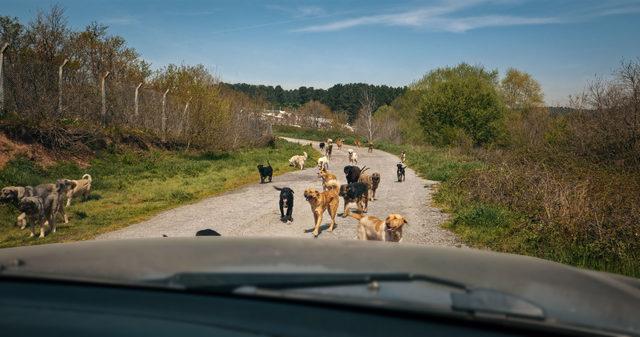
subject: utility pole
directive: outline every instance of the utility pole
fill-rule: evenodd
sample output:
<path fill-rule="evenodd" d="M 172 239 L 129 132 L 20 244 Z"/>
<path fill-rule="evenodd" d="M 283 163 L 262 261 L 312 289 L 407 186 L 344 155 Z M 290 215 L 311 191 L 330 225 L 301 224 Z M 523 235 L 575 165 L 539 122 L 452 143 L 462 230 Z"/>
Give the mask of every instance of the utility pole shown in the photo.
<path fill-rule="evenodd" d="M 102 77 L 101 80 L 101 105 L 102 103 L 101 110 L 101 115 L 103 126 L 106 126 L 106 110 L 107 112 L 106 103 L 105 80 L 109 76 L 110 72 L 106 71 Z"/>
<path fill-rule="evenodd" d="M 0 116 L 2 116 L 4 112 L 5 107 L 4 94 L 4 87 L 3 68 L 3 64 L 4 52 L 7 47 L 8 47 L 9 43 L 5 42 L 0 47 Z"/>
<path fill-rule="evenodd" d="M 68 59 L 66 57 L 63 62 L 59 67 L 58 76 L 59 91 L 58 96 L 58 112 L 61 117 L 62 115 L 62 107 L 63 103 L 62 98 L 62 93 L 63 87 L 62 89 L 63 83 L 63 70 L 64 66 L 68 63 Z"/>
<path fill-rule="evenodd" d="M 166 97 L 170 89 L 166 89 L 166 90 L 163 95 L 162 101 L 161 122 L 161 138 L 162 142 L 166 142 Z"/>
<path fill-rule="evenodd" d="M 139 93 L 139 89 L 143 84 L 143 82 L 141 82 L 136 86 L 135 90 L 134 99 L 134 117 L 137 117 L 139 113 L 139 104 L 138 106 L 139 99 L 138 101 Z"/>

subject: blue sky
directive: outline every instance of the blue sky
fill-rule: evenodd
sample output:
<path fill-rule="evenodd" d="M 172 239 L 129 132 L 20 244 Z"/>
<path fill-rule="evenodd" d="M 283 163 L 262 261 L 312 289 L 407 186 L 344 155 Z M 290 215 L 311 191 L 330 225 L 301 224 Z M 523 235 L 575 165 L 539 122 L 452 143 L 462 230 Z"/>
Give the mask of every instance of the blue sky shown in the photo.
<path fill-rule="evenodd" d="M 597 75 L 605 77 L 611 74 L 621 60 L 640 57 L 640 0 L 485 0 L 381 1 L 377 0 L 307 1 L 230 1 L 70 0 L 66 1 L 0 0 L 0 15 L 16 16 L 28 22 L 39 9 L 46 9 L 56 3 L 64 7 L 71 28 L 81 29 L 93 20 L 109 25 L 111 33 L 122 36 L 157 68 L 170 63 L 204 64 L 224 81 L 280 85 L 286 88 L 302 86 L 327 87 L 337 83 L 361 82 L 399 86 L 409 84 L 433 68 L 466 62 L 504 71 L 510 66 L 529 72 L 542 84 L 548 104 L 566 104 L 568 95 L 581 91 L 587 82 Z"/>

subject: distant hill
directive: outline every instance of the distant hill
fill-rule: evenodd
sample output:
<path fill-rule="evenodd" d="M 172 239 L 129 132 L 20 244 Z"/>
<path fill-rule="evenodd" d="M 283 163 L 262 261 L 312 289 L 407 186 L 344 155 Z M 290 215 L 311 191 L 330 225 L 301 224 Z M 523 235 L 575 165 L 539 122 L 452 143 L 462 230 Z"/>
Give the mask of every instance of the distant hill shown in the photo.
<path fill-rule="evenodd" d="M 362 83 L 337 84 L 327 89 L 318 89 L 311 87 L 300 87 L 296 89 L 286 90 L 279 85 L 275 86 L 257 85 L 242 83 L 233 84 L 225 83 L 225 85 L 235 90 L 245 93 L 254 98 L 260 98 L 272 104 L 276 108 L 298 107 L 311 100 L 317 100 L 328 106 L 335 112 L 346 112 L 350 122 L 354 120 L 360 107 L 360 100 L 364 90 L 369 90 L 375 99 L 376 103 L 376 108 L 382 105 L 391 103 L 397 97 L 405 92 L 406 87 L 392 87 L 384 85 L 374 85 Z"/>
<path fill-rule="evenodd" d="M 550 106 L 546 108 L 548 109 L 548 110 L 551 115 L 565 115 L 575 111 L 575 109 L 568 107 L 554 106 Z"/>

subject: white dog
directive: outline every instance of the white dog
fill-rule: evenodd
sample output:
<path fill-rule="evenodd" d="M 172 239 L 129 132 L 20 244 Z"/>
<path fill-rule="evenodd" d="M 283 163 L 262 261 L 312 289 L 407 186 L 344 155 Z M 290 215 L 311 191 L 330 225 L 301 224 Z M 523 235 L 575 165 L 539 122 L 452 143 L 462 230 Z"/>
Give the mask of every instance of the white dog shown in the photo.
<path fill-rule="evenodd" d="M 348 152 L 349 163 L 352 164 L 357 164 L 358 160 L 358 156 L 356 152 L 353 151 L 353 149 L 349 149 Z"/>
<path fill-rule="evenodd" d="M 321 157 L 317 160 L 318 166 L 319 169 L 323 169 L 328 170 L 329 166 L 329 159 L 325 156 Z"/>
<path fill-rule="evenodd" d="M 308 157 L 307 153 L 303 151 L 303 155 L 295 155 L 290 158 L 289 162 L 289 166 L 298 167 L 299 167 L 301 171 L 304 167 L 305 162 Z"/>

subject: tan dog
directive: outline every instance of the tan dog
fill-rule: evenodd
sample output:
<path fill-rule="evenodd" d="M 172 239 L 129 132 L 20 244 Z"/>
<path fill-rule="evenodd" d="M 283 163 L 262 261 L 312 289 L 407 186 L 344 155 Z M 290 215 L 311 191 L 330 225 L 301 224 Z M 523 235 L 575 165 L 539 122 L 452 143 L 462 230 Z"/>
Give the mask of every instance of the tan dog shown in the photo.
<path fill-rule="evenodd" d="M 302 170 L 304 169 L 304 165 L 306 160 L 308 157 L 307 152 L 303 152 L 303 155 L 295 155 L 290 158 L 289 162 L 289 166 L 298 167 Z"/>
<path fill-rule="evenodd" d="M 314 216 L 314 227 L 313 234 L 316 238 L 319 234 L 319 230 L 325 210 L 329 213 L 331 220 L 329 231 L 333 231 L 335 224 L 335 219 L 339 203 L 339 197 L 337 192 L 337 188 L 334 187 L 326 191 L 320 192 L 313 188 L 309 188 L 304 191 L 304 197 L 309 203 Z"/>
<path fill-rule="evenodd" d="M 405 218 L 398 214 L 391 214 L 383 221 L 373 216 L 366 216 L 355 213 L 351 213 L 350 216 L 360 221 L 357 229 L 358 234 L 357 238 L 360 240 L 372 240 L 377 241 L 400 242 L 402 241 L 402 228 L 407 222 Z"/>
<path fill-rule="evenodd" d="M 336 175 L 327 170 L 328 169 L 321 168 L 318 173 L 318 176 L 322 179 L 323 189 L 323 190 L 327 190 L 335 185 L 339 185 Z"/>
<path fill-rule="evenodd" d="M 358 180 L 358 181 L 366 184 L 368 188 L 369 192 L 368 194 L 369 198 L 369 200 L 373 201 L 372 193 L 373 185 L 373 181 L 372 176 L 362 171 Z"/>
<path fill-rule="evenodd" d="M 340 138 L 341 139 L 336 139 L 335 143 L 339 151 L 340 150 L 341 150 L 344 140 Z"/>
<path fill-rule="evenodd" d="M 76 180 L 67 180 L 71 182 L 71 189 L 68 190 L 66 194 L 67 199 L 66 208 L 70 206 L 72 198 L 82 196 L 85 200 L 90 193 L 92 181 L 92 177 L 88 174 L 82 175 L 82 179 Z"/>
<path fill-rule="evenodd" d="M 371 182 L 372 182 L 371 186 L 372 196 L 372 200 L 376 200 L 376 192 L 379 186 L 379 185 L 381 178 L 380 174 L 376 172 L 371 175 Z"/>
<path fill-rule="evenodd" d="M 354 143 L 356 147 L 361 147 L 362 145 L 362 144 L 359 139 L 355 139 Z"/>

